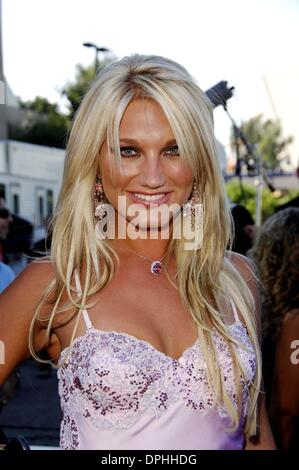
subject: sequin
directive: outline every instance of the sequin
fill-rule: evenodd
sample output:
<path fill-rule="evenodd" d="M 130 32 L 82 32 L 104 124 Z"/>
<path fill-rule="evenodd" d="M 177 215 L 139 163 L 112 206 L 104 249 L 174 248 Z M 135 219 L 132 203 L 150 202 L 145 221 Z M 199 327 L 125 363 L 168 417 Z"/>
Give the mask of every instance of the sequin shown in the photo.
<path fill-rule="evenodd" d="M 203 359 L 199 339 L 176 360 L 155 349 L 151 344 L 125 333 L 98 330 L 92 327 L 87 330 L 86 334 L 75 339 L 71 348 L 67 348 L 62 352 L 58 372 L 60 398 L 63 415 L 61 427 L 61 449 L 76 449 L 78 445 L 78 431 L 75 418 L 76 414 L 81 414 L 98 429 L 128 429 L 143 412 L 159 418 L 172 403 L 181 399 L 185 406 L 199 412 L 216 407 L 219 414 L 223 418 L 227 417 L 226 410 L 217 404 L 207 378 L 206 365 Z M 254 377 L 256 366 L 255 354 L 245 328 L 241 322 L 237 321 L 230 328 L 233 336 L 244 345 L 246 349 L 236 346 L 247 381 L 243 383 L 242 416 L 246 416 L 249 384 Z M 236 395 L 236 386 L 231 355 L 226 343 L 219 333 L 214 329 L 213 338 L 218 356 L 224 386 L 233 403 L 237 406 Z"/>

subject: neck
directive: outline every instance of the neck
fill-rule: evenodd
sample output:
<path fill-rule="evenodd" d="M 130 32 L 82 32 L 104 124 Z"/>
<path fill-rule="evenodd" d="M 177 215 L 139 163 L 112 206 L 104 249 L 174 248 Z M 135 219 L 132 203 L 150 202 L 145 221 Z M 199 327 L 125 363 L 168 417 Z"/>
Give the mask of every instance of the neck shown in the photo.
<path fill-rule="evenodd" d="M 171 228 L 168 232 L 168 229 L 160 229 L 155 232 L 150 233 L 149 231 L 139 231 L 138 238 L 134 239 L 128 236 L 128 230 L 126 230 L 125 239 L 123 236 L 119 239 L 118 234 L 117 222 L 116 221 L 115 239 L 111 239 L 109 242 L 112 247 L 116 247 L 130 250 L 136 253 L 152 259 L 160 259 L 165 253 L 169 244 L 171 236 Z M 125 224 L 128 224 L 127 220 Z"/>
<path fill-rule="evenodd" d="M 139 239 L 134 240 L 127 238 L 125 239 L 116 239 L 109 242 L 112 247 L 117 247 L 125 250 L 129 250 L 154 260 L 155 259 L 161 259 L 165 253 L 169 244 L 169 240 Z"/>

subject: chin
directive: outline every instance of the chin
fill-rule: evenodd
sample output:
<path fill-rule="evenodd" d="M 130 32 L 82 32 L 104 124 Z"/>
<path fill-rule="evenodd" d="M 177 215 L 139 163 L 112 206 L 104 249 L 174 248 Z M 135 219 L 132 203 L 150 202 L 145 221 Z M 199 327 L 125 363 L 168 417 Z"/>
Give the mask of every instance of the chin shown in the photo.
<path fill-rule="evenodd" d="M 159 223 L 155 224 L 154 223 L 150 224 L 148 220 L 140 221 L 138 221 L 138 224 L 133 222 L 130 220 L 128 220 L 128 229 L 127 233 L 130 234 L 130 232 L 135 232 L 136 234 L 139 232 L 142 234 L 146 234 L 146 238 L 148 238 L 149 234 L 152 233 L 154 238 L 158 238 L 153 234 L 157 234 L 160 232 L 165 230 L 169 227 L 170 229 L 171 221 L 169 221 L 163 224 Z"/>

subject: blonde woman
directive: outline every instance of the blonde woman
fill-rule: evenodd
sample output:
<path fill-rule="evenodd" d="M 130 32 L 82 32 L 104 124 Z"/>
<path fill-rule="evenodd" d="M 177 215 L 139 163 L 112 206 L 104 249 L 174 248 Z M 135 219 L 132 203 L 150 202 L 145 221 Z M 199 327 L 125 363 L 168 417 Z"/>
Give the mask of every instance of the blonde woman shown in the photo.
<path fill-rule="evenodd" d="M 274 444 L 266 415 L 261 390 L 261 369 L 257 289 L 254 274 L 247 260 L 226 250 L 231 237 L 231 224 L 223 185 L 216 157 L 211 104 L 187 71 L 175 62 L 161 57 L 134 55 L 109 65 L 101 73 L 85 97 L 75 118 L 69 139 L 62 186 L 53 223 L 53 236 L 50 256 L 39 262 L 33 262 L 1 297 L 1 338 L 5 345 L 5 364 L 0 368 L 2 381 L 17 364 L 31 353 L 36 356 L 45 345 L 58 368 L 59 388 L 63 417 L 61 428 L 61 449 L 274 449 Z"/>

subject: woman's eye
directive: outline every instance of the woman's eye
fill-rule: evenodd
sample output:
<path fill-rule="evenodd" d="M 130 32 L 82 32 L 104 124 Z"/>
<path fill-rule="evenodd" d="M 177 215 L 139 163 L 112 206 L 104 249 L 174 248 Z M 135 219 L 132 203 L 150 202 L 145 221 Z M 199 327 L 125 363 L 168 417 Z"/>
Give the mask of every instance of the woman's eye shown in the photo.
<path fill-rule="evenodd" d="M 178 156 L 180 155 L 179 151 L 178 146 L 174 146 L 172 147 L 171 147 L 166 150 L 166 154 L 173 156 Z"/>
<path fill-rule="evenodd" d="M 132 157 L 137 155 L 137 153 L 135 149 L 134 148 L 126 147 L 122 147 L 121 149 L 120 147 L 120 152 L 121 156 L 127 158 Z"/>

